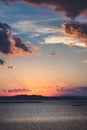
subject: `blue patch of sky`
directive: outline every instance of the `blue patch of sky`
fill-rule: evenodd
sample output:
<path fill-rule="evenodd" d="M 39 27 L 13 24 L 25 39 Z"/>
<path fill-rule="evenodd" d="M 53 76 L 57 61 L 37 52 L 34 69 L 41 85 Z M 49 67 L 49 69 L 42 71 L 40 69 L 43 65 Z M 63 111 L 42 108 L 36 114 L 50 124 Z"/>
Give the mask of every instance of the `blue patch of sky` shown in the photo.
<path fill-rule="evenodd" d="M 0 17 L 1 21 L 0 22 L 5 22 L 9 24 L 12 28 L 13 34 L 14 35 L 22 37 L 23 41 L 27 41 L 28 40 L 35 44 L 37 44 L 44 43 L 44 39 L 47 37 L 52 36 L 56 36 L 61 37 L 59 36 L 64 36 L 64 34 L 60 32 L 52 31 L 54 32 L 49 31 L 47 32 L 43 32 L 45 31 L 44 28 L 49 28 L 53 29 L 54 28 L 59 29 L 61 28 L 61 24 L 63 24 L 65 22 L 69 21 L 69 19 L 64 17 L 64 15 L 58 13 L 54 13 L 51 8 L 44 9 L 46 8 L 42 7 L 36 7 L 32 5 L 27 4 L 20 2 L 11 2 L 8 6 L 2 2 L 0 4 L 0 9 L 1 9 L 0 13 Z M 32 26 L 32 27 L 27 30 L 23 31 L 23 27 L 21 26 L 22 27 L 18 27 L 13 25 L 18 24 L 18 21 L 20 26 L 20 22 L 22 23 L 24 22 L 30 22 L 30 24 L 29 26 L 33 25 Z M 27 27 L 26 23 L 25 24 L 26 29 Z M 34 28 L 32 28 L 33 27 L 34 25 Z M 38 30 L 39 28 L 39 32 Z M 41 30 L 43 31 L 40 31 Z"/>
<path fill-rule="evenodd" d="M 25 21 L 23 20 L 27 21 L 29 20 L 41 25 L 44 25 L 44 23 L 46 27 L 46 25 L 48 26 L 49 24 L 49 26 L 53 24 L 53 26 L 56 25 L 54 26 L 58 26 L 57 21 L 60 20 L 65 20 L 65 17 L 63 15 L 56 13 L 52 12 L 54 11 L 49 11 L 49 8 L 48 10 L 40 7 L 37 7 L 30 5 L 22 3 L 21 2 L 17 3 L 16 2 L 10 3 L 10 5 L 8 6 L 1 2 L 0 5 L 0 7 L 2 11 L 0 18 L 1 17 L 4 22 L 5 19 L 8 23 L 11 22 L 9 23 L 14 23 L 18 21 Z"/>
<path fill-rule="evenodd" d="M 65 21 L 69 19 L 66 19 L 63 15 L 56 13 L 54 13 L 51 8 L 44 9 L 46 8 L 42 7 L 37 7 L 27 4 L 20 2 L 13 2 L 9 3 L 9 5 L 8 6 L 2 2 L 0 3 L 0 7 L 2 11 L 1 13 L 0 11 L 1 17 L 0 15 L 1 19 L 1 22 L 5 22 L 9 24 L 12 28 L 13 35 L 19 36 L 23 38 L 24 41 L 29 40 L 33 42 L 33 43 L 37 43 L 40 42 L 38 43 L 44 42 L 44 38 L 48 37 L 50 35 L 59 35 L 57 36 L 63 35 L 63 34 L 56 32 L 50 32 L 50 31 L 45 33 L 43 29 L 44 28 L 50 28 L 54 27 L 57 28 L 61 28 L 61 23 L 67 22 Z M 23 27 L 18 27 L 20 26 L 20 22 L 22 23 L 24 22 L 29 22 L 30 20 L 31 24 L 29 25 L 30 27 L 32 23 L 32 27 L 35 25 L 34 29 L 32 28 L 31 30 L 30 28 L 27 30 L 23 31 Z M 16 25 L 16 27 L 13 25 L 18 23 L 19 21 L 19 26 L 17 27 Z M 27 26 L 26 23 L 25 24 L 25 28 L 27 28 L 28 24 Z M 37 30 L 37 29 L 42 30 L 42 32 Z M 36 31 L 35 29 L 36 26 Z"/>

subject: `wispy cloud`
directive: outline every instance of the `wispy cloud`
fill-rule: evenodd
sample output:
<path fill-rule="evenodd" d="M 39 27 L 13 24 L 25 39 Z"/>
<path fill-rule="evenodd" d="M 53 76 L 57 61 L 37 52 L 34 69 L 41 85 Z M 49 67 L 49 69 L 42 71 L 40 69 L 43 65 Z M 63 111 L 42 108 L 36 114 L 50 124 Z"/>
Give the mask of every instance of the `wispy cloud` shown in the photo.
<path fill-rule="evenodd" d="M 32 92 L 38 92 L 43 91 L 47 91 L 47 88 L 43 87 L 44 88 L 34 88 L 33 87 Z"/>
<path fill-rule="evenodd" d="M 39 36 L 43 34 L 47 34 L 56 32 L 56 29 L 52 27 L 48 27 L 41 25 L 36 24 L 36 22 L 34 21 L 19 21 L 17 22 L 13 24 L 12 23 L 12 27 L 18 30 L 19 32 L 24 33 L 30 33 L 28 32 L 34 33 L 29 36 L 31 37 L 35 37 Z"/>
<path fill-rule="evenodd" d="M 19 88 L 17 89 L 3 89 L 1 90 L 5 93 L 19 93 L 20 92 L 21 93 L 26 92 L 30 92 L 32 91 L 26 88 Z"/>
<path fill-rule="evenodd" d="M 42 53 L 42 52 L 39 45 L 31 45 L 32 51 L 32 55 L 36 56 L 40 56 Z"/>
<path fill-rule="evenodd" d="M 80 62 L 84 63 L 87 63 L 87 59 Z"/>

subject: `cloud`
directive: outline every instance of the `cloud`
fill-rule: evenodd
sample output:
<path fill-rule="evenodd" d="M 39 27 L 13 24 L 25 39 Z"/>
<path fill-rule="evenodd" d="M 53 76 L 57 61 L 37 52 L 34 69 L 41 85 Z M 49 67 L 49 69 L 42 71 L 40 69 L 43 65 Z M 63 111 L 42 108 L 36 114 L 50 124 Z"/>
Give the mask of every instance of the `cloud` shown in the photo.
<path fill-rule="evenodd" d="M 82 60 L 84 61 L 80 61 L 83 63 L 87 63 L 87 60 Z"/>
<path fill-rule="evenodd" d="M 34 45 L 29 41 L 25 43 L 24 43 L 20 37 L 15 37 L 11 35 L 12 33 L 11 28 L 8 24 L 4 23 L 0 23 L 0 54 L 3 54 L 3 56 L 9 56 L 7 57 L 14 56 L 20 56 L 24 55 L 31 54 L 35 56 L 37 56 L 41 55 L 42 52 L 41 51 L 39 46 L 36 46 Z M 9 66 L 4 60 L 0 59 L 0 65 L 4 65 L 4 64 L 6 65 L 8 69 L 14 69 L 14 66 Z"/>
<path fill-rule="evenodd" d="M 14 69 L 16 67 L 14 66 L 8 66 L 8 69 Z"/>
<path fill-rule="evenodd" d="M 0 65 L 4 65 L 5 63 L 5 61 L 1 59 L 0 60 Z"/>
<path fill-rule="evenodd" d="M 49 36 L 44 39 L 46 45 L 47 44 L 60 44 L 60 43 L 70 46 L 68 47 L 75 45 L 82 47 L 86 47 L 85 44 L 84 44 L 78 39 L 74 39 L 76 38 L 69 36 L 71 37 L 67 36 L 53 36 L 55 35 L 51 36 L 53 35 Z M 71 43 L 71 41 L 72 41 L 72 42 Z"/>
<path fill-rule="evenodd" d="M 87 87 L 78 87 L 78 90 L 83 91 L 87 91 Z"/>
<path fill-rule="evenodd" d="M 67 46 L 72 47 L 76 45 L 76 42 L 73 42 L 71 43 Z"/>
<path fill-rule="evenodd" d="M 34 88 L 33 87 L 32 92 L 38 92 L 43 91 L 47 91 L 47 88 L 43 87 L 45 88 Z"/>
<path fill-rule="evenodd" d="M 0 59 L 0 65 L 5 66 L 9 69 L 14 69 L 16 67 L 12 66 L 9 66 L 4 60 Z"/>
<path fill-rule="evenodd" d="M 48 55 L 50 56 L 55 56 L 59 55 L 55 52 L 53 52 Z"/>
<path fill-rule="evenodd" d="M 65 34 L 71 36 L 73 36 L 77 38 L 82 40 L 86 46 L 87 44 L 87 23 L 71 22 L 67 22 L 67 23 L 62 24 L 62 28 Z M 73 42 L 70 46 L 77 44 L 75 41 L 74 44 Z"/>
<path fill-rule="evenodd" d="M 5 94 L 7 91 L 8 90 L 2 89 L 2 90 Z"/>
<path fill-rule="evenodd" d="M 43 26 L 39 24 L 39 25 L 34 22 L 36 21 L 29 21 L 25 20 L 23 21 L 19 21 L 13 24 L 12 25 L 13 28 L 17 29 L 20 33 L 25 33 L 23 34 L 28 33 L 29 33 L 29 32 L 33 34 L 29 35 L 29 37 L 33 37 L 31 38 L 36 37 L 37 37 L 43 34 L 47 34 L 56 32 L 57 30 L 58 29 L 51 27 L 53 28 Z"/>
<path fill-rule="evenodd" d="M 17 93 L 22 92 L 20 93 L 25 92 L 30 92 L 32 91 L 26 88 L 19 88 L 17 89 L 2 89 L 3 92 L 8 93 Z"/>
<path fill-rule="evenodd" d="M 32 45 L 32 47 L 35 51 L 39 51 L 40 49 L 40 47 L 36 45 Z"/>
<path fill-rule="evenodd" d="M 76 91 L 76 89 L 70 88 L 59 87 L 58 86 L 56 90 L 62 92 L 71 92 Z"/>
<path fill-rule="evenodd" d="M 36 56 L 40 56 L 42 53 L 42 51 L 35 51 L 37 52 L 33 52 L 32 55 Z"/>
<path fill-rule="evenodd" d="M 82 96 L 86 95 L 87 97 L 87 87 L 67 87 L 69 88 L 65 87 L 67 88 L 63 87 L 59 87 L 55 90 L 62 93 L 60 94 L 67 95 L 79 95 L 81 96 L 84 95 Z"/>
<path fill-rule="evenodd" d="M 39 45 L 31 45 L 32 51 L 32 55 L 36 56 L 40 56 L 42 53 L 41 49 L 40 49 Z"/>
<path fill-rule="evenodd" d="M 27 54 L 31 54 L 32 53 L 30 45 L 28 44 L 23 43 L 22 39 L 19 37 L 15 37 L 11 36 L 11 28 L 8 24 L 4 23 L 0 23 L 0 53 L 10 56 L 8 55 L 13 56 L 15 56 Z"/>
<path fill-rule="evenodd" d="M 52 86 L 48 86 L 48 88 L 52 88 Z"/>
<path fill-rule="evenodd" d="M 15 1 L 24 2 L 38 6 L 44 5 L 45 4 L 49 6 L 53 7 L 55 8 L 53 8 L 55 12 L 63 13 L 68 17 L 73 19 L 78 16 L 81 15 L 87 16 L 87 1 L 85 0 L 70 0 L 72 1 L 68 0 L 0 0 L 5 2 L 6 2 L 6 3 L 10 1 L 11 3 L 11 1 L 14 2 Z"/>
<path fill-rule="evenodd" d="M 13 37 L 11 34 L 11 28 L 8 24 L 4 23 L 0 23 L 0 54 L 3 54 L 3 56 L 9 56 L 7 57 L 14 56 L 20 56 L 28 54 L 33 54 L 31 55 L 39 56 L 41 53 L 40 47 L 38 46 L 32 45 L 32 43 L 28 41 L 29 42 L 23 43 L 23 42 L 21 38 L 19 37 Z M 9 69 L 13 69 L 16 67 L 8 65 L 5 60 L 0 59 L 0 65 L 4 65 Z"/>
<path fill-rule="evenodd" d="M 8 27 L 8 25 L 4 23 L 0 23 L 0 52 L 6 54 L 11 53 L 10 47 L 10 43 L 11 44 L 9 40 L 9 36 L 11 32 L 11 29 L 9 25 Z"/>

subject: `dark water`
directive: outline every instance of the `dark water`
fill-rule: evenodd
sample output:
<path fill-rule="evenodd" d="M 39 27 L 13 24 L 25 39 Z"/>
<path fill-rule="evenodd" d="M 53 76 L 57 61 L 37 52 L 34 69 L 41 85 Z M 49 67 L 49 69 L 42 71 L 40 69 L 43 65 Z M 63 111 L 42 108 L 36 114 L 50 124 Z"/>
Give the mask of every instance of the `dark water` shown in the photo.
<path fill-rule="evenodd" d="M 87 107 L 86 105 L 82 105 L 80 106 L 75 104 L 75 106 L 72 102 L 68 101 L 43 101 L 43 103 L 1 103 L 0 106 L 0 130 L 87 130 Z"/>

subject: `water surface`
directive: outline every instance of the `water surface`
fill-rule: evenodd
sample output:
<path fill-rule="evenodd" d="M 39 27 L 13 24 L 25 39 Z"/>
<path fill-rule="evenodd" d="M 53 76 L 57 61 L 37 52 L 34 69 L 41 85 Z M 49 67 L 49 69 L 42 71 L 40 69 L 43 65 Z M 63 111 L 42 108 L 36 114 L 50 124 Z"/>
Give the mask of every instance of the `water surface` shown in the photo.
<path fill-rule="evenodd" d="M 77 104 L 77 106 L 72 103 L 73 102 L 67 101 L 44 101 L 41 103 L 1 103 L 0 106 L 0 130 L 87 130 L 87 106 L 85 105 L 81 106 Z"/>

